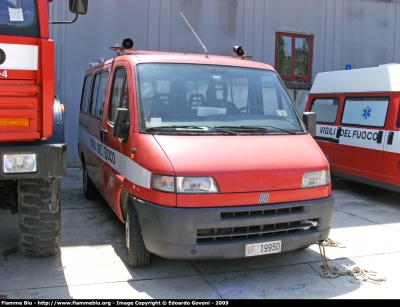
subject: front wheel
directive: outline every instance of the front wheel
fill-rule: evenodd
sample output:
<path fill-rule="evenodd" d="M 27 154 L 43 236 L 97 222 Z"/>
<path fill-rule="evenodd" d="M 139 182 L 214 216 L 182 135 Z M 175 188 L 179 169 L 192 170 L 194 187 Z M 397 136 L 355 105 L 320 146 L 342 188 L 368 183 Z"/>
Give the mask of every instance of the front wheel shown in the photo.
<path fill-rule="evenodd" d="M 21 179 L 18 183 L 19 229 L 19 244 L 20 248 L 24 254 L 37 257 L 54 255 L 58 253 L 60 244 L 61 226 L 60 189 L 59 179 L 55 179 L 55 182 L 51 183 L 43 179 Z M 55 197 L 51 197 L 54 192 Z M 51 201 L 55 201 L 54 205 Z"/>
<path fill-rule="evenodd" d="M 89 176 L 85 164 L 83 164 L 83 185 L 84 197 L 87 199 L 92 199 L 95 197 L 97 190 L 95 186 Z"/>
<path fill-rule="evenodd" d="M 125 225 L 126 223 L 125 231 L 126 229 L 126 243 L 127 261 L 129 266 L 134 267 L 144 267 L 149 265 L 151 258 L 151 254 L 145 247 L 142 234 L 141 229 L 136 211 L 131 203 L 128 202 L 127 207 L 126 220 Z"/>

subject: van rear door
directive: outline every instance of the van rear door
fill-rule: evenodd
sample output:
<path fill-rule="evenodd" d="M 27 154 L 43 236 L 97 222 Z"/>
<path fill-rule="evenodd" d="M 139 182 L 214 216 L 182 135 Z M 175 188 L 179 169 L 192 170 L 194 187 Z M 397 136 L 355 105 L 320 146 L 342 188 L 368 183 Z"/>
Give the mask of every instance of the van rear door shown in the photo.
<path fill-rule="evenodd" d="M 345 98 L 341 123 L 339 144 L 343 145 L 339 159 L 339 165 L 342 165 L 337 171 L 377 181 L 383 181 L 383 147 L 386 136 L 386 131 L 385 127 L 389 104 L 390 97 L 386 96 L 374 96 L 348 96 Z"/>
<path fill-rule="evenodd" d="M 385 183 L 392 184 L 400 187 L 400 178 L 399 174 L 400 166 L 400 95 L 398 92 L 393 99 L 392 104 L 390 110 L 390 116 L 388 120 L 389 125 L 388 126 L 387 136 L 384 142 L 384 179 Z"/>
<path fill-rule="evenodd" d="M 104 196 L 103 162 L 104 148 L 101 131 L 102 127 L 102 122 L 104 115 L 104 107 L 107 91 L 107 85 L 109 73 L 107 69 L 94 73 L 92 91 L 90 101 L 88 130 L 90 137 L 90 145 L 92 149 L 88 152 L 87 167 L 92 180 L 103 196 Z"/>

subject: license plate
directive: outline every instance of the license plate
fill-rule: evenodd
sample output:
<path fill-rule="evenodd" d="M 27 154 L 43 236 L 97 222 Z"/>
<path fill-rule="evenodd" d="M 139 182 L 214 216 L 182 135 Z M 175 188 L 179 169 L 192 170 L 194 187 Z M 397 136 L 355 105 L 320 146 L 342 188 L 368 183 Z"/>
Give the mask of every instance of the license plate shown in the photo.
<path fill-rule="evenodd" d="M 281 251 L 282 243 L 281 239 L 276 241 L 272 241 L 264 242 L 260 243 L 246 244 L 245 256 L 247 257 L 261 255 L 276 253 L 280 253 Z"/>

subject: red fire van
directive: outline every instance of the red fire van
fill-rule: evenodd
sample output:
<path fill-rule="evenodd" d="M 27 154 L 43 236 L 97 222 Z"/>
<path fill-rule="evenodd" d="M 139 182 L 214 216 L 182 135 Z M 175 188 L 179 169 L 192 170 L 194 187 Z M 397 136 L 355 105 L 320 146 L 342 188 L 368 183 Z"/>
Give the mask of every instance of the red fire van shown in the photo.
<path fill-rule="evenodd" d="M 133 267 L 149 265 L 152 253 L 169 259 L 188 259 L 237 258 L 292 251 L 307 247 L 328 237 L 333 216 L 334 200 L 331 191 L 329 163 L 309 132 L 315 130 L 315 114 L 306 114 L 302 121 L 276 71 L 269 65 L 252 61 L 245 56 L 219 56 L 204 54 L 170 53 L 133 50 L 133 40 L 125 39 L 121 47 L 112 47 L 117 53 L 116 57 L 91 67 L 85 72 L 80 107 L 79 155 L 82 163 L 84 195 L 89 198 L 100 192 L 126 227 L 127 263 Z M 309 122 L 308 130 L 304 122 Z"/>
<path fill-rule="evenodd" d="M 330 162 L 332 175 L 352 180 L 390 190 L 400 192 L 400 64 L 386 64 L 375 67 L 319 73 L 316 77 L 310 92 L 306 110 L 316 112 L 317 129 L 315 138 Z"/>

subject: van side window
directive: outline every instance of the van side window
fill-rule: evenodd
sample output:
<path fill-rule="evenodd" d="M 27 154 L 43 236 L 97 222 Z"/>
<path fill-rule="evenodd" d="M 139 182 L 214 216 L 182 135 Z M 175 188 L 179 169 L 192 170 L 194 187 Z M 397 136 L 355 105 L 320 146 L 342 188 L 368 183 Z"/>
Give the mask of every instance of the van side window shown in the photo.
<path fill-rule="evenodd" d="M 95 74 L 94 81 L 94 83 L 92 91 L 90 111 L 90 115 L 96 118 L 101 119 L 102 119 L 104 103 L 108 77 L 108 71 L 103 71 L 103 72 Z"/>
<path fill-rule="evenodd" d="M 111 92 L 110 99 L 108 120 L 111 122 L 114 122 L 115 114 L 117 108 L 128 108 L 128 83 L 126 80 L 126 68 L 119 68 L 115 71 Z"/>
<path fill-rule="evenodd" d="M 84 84 L 82 90 L 80 105 L 80 111 L 85 114 L 87 114 L 88 110 L 90 93 L 90 88 L 92 79 L 92 75 L 87 75 L 84 80 Z"/>
<path fill-rule="evenodd" d="M 316 114 L 316 118 L 317 122 L 326 123 L 334 123 L 336 120 L 339 104 L 339 99 L 337 98 L 318 98 L 313 100 L 311 107 L 311 112 L 315 112 Z"/>
<path fill-rule="evenodd" d="M 345 101 L 342 119 L 342 124 L 357 125 L 375 127 L 384 127 L 389 103 L 389 97 L 352 97 L 350 98 L 346 98 Z"/>
<path fill-rule="evenodd" d="M 400 107 L 398 111 L 398 116 L 396 126 L 398 128 L 400 128 Z"/>

